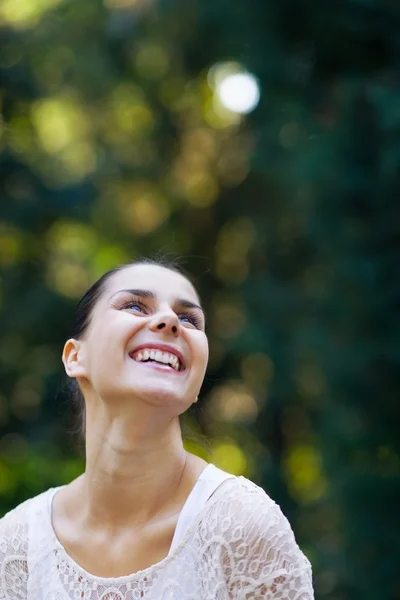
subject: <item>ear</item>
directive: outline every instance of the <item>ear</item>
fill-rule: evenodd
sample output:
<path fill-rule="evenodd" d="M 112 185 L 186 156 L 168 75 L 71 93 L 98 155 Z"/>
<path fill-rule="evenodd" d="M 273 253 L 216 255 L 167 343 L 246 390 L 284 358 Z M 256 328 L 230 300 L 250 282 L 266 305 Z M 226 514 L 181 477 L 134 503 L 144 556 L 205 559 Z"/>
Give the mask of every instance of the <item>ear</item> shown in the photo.
<path fill-rule="evenodd" d="M 86 376 L 86 371 L 82 360 L 83 354 L 82 341 L 71 338 L 65 343 L 63 351 L 62 358 L 64 365 L 66 373 L 69 377 L 73 378 L 82 377 Z"/>

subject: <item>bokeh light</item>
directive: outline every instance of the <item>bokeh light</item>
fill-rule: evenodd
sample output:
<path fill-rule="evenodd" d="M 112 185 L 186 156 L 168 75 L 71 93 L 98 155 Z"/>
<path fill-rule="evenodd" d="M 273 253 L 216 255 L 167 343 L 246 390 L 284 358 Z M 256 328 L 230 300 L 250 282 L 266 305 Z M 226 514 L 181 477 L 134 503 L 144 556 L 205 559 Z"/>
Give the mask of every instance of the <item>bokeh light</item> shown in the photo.
<path fill-rule="evenodd" d="M 253 111 L 259 103 L 260 97 L 260 89 L 258 81 L 256 77 L 245 69 L 240 63 L 229 61 L 228 62 L 218 63 L 212 66 L 208 73 L 207 80 L 210 87 L 213 91 L 213 99 L 214 123 L 217 127 L 220 120 L 220 126 L 238 123 L 241 115 L 247 114 Z"/>
<path fill-rule="evenodd" d="M 260 94 L 259 85 L 255 77 L 249 73 L 239 73 L 228 75 L 217 87 L 217 93 L 222 104 L 228 109 L 241 114 L 245 114 L 249 113 L 255 109 L 260 99 Z"/>

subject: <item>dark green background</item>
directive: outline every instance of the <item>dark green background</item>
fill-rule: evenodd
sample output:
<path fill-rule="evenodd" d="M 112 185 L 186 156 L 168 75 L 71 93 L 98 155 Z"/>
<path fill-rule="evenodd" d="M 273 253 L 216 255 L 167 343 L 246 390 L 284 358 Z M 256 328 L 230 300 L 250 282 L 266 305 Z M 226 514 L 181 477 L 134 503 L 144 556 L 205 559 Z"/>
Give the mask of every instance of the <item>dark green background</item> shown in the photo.
<path fill-rule="evenodd" d="M 65 391 L 60 359 L 63 342 L 69 335 L 74 303 L 90 282 L 113 264 L 161 251 L 185 257 L 185 266 L 195 277 L 208 314 L 211 359 L 197 417 L 210 439 L 213 461 L 223 468 L 249 477 L 267 489 L 289 517 L 300 545 L 313 564 L 316 597 L 326 600 L 392 600 L 400 597 L 399 554 L 400 447 L 399 424 L 399 281 L 400 103 L 399 99 L 400 7 L 396 0 L 277 1 L 101 0 L 3 0 L 0 6 L 0 268 L 0 514 L 47 487 L 67 482 L 82 470 L 82 461 L 70 435 L 72 406 Z M 217 111 L 210 70 L 215 64 L 235 61 L 258 77 L 262 97 L 254 113 L 241 117 Z"/>

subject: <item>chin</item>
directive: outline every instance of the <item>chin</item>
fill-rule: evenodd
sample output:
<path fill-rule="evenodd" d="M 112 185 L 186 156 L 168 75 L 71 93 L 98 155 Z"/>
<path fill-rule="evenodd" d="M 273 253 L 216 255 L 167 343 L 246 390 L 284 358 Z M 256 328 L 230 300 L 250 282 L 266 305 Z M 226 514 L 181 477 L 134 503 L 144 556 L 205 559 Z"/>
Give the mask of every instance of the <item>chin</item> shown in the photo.
<path fill-rule="evenodd" d="M 173 407 L 177 409 L 181 408 L 181 412 L 185 411 L 188 407 L 187 395 L 178 394 L 177 390 L 172 389 L 168 389 L 168 387 L 154 387 L 154 388 L 143 390 L 135 394 L 147 403 L 161 407 L 164 406 Z"/>

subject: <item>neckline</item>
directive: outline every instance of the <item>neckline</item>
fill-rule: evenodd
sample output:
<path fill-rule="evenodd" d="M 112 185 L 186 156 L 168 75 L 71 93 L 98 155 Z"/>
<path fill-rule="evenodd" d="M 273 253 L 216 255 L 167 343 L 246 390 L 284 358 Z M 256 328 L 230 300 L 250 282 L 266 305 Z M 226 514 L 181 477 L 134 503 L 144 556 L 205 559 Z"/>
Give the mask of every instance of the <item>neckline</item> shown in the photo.
<path fill-rule="evenodd" d="M 94 582 L 100 582 L 106 585 L 115 584 L 123 584 L 134 579 L 144 578 L 149 575 L 165 566 L 178 556 L 186 544 L 197 524 L 202 518 L 205 511 L 217 501 L 222 487 L 227 483 L 238 478 L 232 475 L 221 482 L 214 491 L 214 492 L 198 513 L 180 541 L 173 550 L 168 553 L 163 559 L 144 569 L 133 572 L 129 574 L 117 577 L 102 577 L 89 572 L 71 557 L 59 539 L 53 526 L 52 517 L 52 507 L 54 498 L 57 492 L 65 486 L 60 486 L 50 489 L 46 512 L 47 522 L 53 543 L 57 550 L 63 554 L 69 565 L 74 570 L 86 578 Z M 176 528 L 177 529 L 179 521 L 189 500 L 193 496 L 196 486 L 204 477 L 205 473 L 217 468 L 210 462 L 200 474 L 186 500 L 180 512 L 177 523 Z"/>

